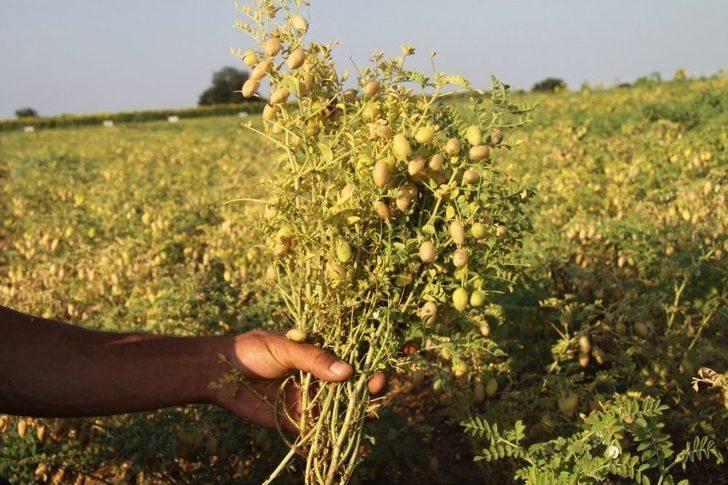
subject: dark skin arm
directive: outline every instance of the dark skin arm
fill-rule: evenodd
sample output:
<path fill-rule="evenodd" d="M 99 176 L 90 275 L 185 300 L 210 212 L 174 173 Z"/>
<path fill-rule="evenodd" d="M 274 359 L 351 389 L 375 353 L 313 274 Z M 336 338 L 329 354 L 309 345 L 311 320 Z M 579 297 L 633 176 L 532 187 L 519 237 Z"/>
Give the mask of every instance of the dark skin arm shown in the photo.
<path fill-rule="evenodd" d="M 0 306 L 0 413 L 42 417 L 71 417 L 113 415 L 190 404 L 218 404 L 253 424 L 269 427 L 276 427 L 273 409 L 259 398 L 261 394 L 273 403 L 283 379 L 297 369 L 308 371 L 323 381 L 340 382 L 352 376 L 352 367 L 321 348 L 308 344 L 293 343 L 284 337 L 270 332 L 254 331 L 232 337 L 174 337 L 137 334 L 100 332 L 20 313 Z M 256 392 L 242 385 L 234 398 L 225 390 L 214 390 L 208 385 L 231 372 L 231 365 L 242 374 Z M 285 406 L 295 417 L 300 403 L 300 394 L 293 384 L 285 390 Z M 370 383 L 370 390 L 376 394 L 384 388 L 384 381 L 381 377 Z M 289 423 L 278 423 L 285 428 L 294 431 Z M 228 363 L 219 360 L 221 354 Z"/>

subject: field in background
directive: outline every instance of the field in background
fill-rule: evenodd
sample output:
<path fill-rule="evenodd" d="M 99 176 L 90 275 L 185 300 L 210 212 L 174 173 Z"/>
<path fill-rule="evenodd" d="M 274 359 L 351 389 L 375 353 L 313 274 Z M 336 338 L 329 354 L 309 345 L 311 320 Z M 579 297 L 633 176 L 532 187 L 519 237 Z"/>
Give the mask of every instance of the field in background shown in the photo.
<path fill-rule="evenodd" d="M 244 116 L 254 113 L 259 113 L 263 110 L 264 102 L 247 101 L 244 103 L 208 105 L 189 108 L 158 110 L 84 114 L 85 115 L 62 115 L 43 117 L 29 117 L 17 119 L 0 119 L 0 132 L 7 131 L 49 129 L 88 126 L 102 126 L 111 127 L 119 123 L 137 123 L 175 118 L 174 122 L 184 119 L 191 119 L 240 114 Z"/>
<path fill-rule="evenodd" d="M 533 231 L 523 245 L 525 274 L 521 285 L 503 302 L 505 324 L 492 329 L 513 356 L 511 377 L 481 412 L 505 423 L 524 418 L 536 440 L 570 433 L 575 427 L 559 415 L 556 402 L 567 380 L 580 397 L 579 411 L 587 414 L 597 400 L 619 390 L 658 396 L 670 407 L 667 430 L 678 444 L 694 433 L 710 434 L 724 450 L 728 442 L 727 395 L 712 391 L 693 393 L 689 380 L 702 365 L 728 370 L 728 265 L 726 261 L 728 222 L 728 78 L 658 83 L 613 90 L 526 96 L 539 106 L 521 147 L 494 160 L 529 191 Z M 275 304 L 263 281 L 259 255 L 264 244 L 247 221 L 262 204 L 233 199 L 266 199 L 264 178 L 275 175 L 275 148 L 240 127 L 233 117 L 162 122 L 0 134 L 0 305 L 101 329 L 199 334 L 239 332 L 258 325 L 277 326 Z M 275 436 L 248 429 L 217 410 L 197 408 L 73 423 L 91 434 L 91 445 L 64 439 L 38 441 L 32 433 L 21 439 L 13 428 L 5 433 L 0 460 L 0 474 L 25 482 L 42 462 L 72 478 L 81 472 L 111 479 L 121 474 L 184 481 L 236 476 L 259 477 L 278 456 Z M 378 432 L 381 440 L 360 471 L 360 480 L 393 479 L 405 484 L 435 477 L 443 483 L 509 473 L 505 467 L 472 465 L 472 451 L 434 392 L 402 375 L 394 388 L 394 406 L 384 413 Z M 586 328 L 606 354 L 607 365 L 579 366 L 570 338 Z M 720 480 L 718 467 L 697 466 L 705 482 Z M 402 430 L 405 420 L 414 427 Z"/>

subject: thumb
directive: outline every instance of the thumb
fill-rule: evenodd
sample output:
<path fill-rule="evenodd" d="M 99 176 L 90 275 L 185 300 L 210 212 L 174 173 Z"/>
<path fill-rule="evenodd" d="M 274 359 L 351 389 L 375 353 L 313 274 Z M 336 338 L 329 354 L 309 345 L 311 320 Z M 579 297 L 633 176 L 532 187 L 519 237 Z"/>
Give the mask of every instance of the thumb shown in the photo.
<path fill-rule="evenodd" d="M 353 367 L 349 364 L 339 359 L 329 351 L 315 345 L 293 342 L 284 338 L 279 341 L 281 346 L 279 356 L 282 364 L 291 369 L 296 369 L 309 372 L 321 380 L 332 382 L 339 382 L 348 379 L 353 373 Z"/>

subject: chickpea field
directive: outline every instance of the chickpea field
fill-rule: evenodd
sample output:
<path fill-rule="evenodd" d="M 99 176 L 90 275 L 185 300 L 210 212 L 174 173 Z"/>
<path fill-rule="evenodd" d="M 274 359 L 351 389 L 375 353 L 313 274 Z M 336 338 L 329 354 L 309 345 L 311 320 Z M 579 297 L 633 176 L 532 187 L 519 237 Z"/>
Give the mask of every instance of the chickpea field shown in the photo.
<path fill-rule="evenodd" d="M 364 422 L 367 442 L 360 445 L 362 460 L 352 476 L 352 483 L 680 483 L 726 483 L 728 436 L 728 77 L 717 76 L 705 79 L 641 80 L 627 87 L 546 94 L 513 94 L 514 102 L 534 107 L 531 123 L 505 134 L 511 144 L 493 151 L 493 166 L 507 177 L 508 196 L 525 211 L 513 231 L 522 231 L 522 240 L 510 239 L 510 227 L 495 231 L 514 270 L 484 308 L 477 324 L 478 350 L 464 332 L 436 340 L 411 336 L 416 363 L 395 366 L 386 398 L 372 402 L 380 419 Z M 268 252 L 275 241 L 263 220 L 272 189 L 267 181 L 280 175 L 276 146 L 241 126 L 240 118 L 230 116 L 123 124 L 0 133 L 0 305 L 97 329 L 190 335 L 229 335 L 260 327 L 286 332 L 288 325 L 280 295 L 271 289 Z M 98 419 L 35 419 L 0 416 L 0 475 L 16 483 L 262 483 L 288 451 L 276 431 L 260 431 L 209 405 Z M 300 483 L 303 465 L 293 460 L 276 483 Z M 252 113 L 244 122 L 263 132 L 264 120 Z M 464 99 L 447 102 L 467 120 Z M 474 357 L 477 350 L 490 354 L 487 363 Z M 418 247 L 401 249 L 417 259 Z M 460 356 L 458 346 L 473 352 Z"/>

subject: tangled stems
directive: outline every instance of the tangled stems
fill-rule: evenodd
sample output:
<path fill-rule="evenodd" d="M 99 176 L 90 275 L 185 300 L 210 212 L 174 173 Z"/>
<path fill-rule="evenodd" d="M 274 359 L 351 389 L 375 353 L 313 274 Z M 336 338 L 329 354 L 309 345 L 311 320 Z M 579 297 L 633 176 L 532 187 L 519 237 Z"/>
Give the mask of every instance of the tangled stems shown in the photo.
<path fill-rule="evenodd" d="M 370 397 L 367 386 L 373 368 L 380 366 L 387 357 L 382 350 L 386 347 L 378 345 L 380 339 L 393 339 L 391 320 L 386 317 L 380 324 L 371 339 L 366 354 L 358 366 L 359 372 L 358 377 L 343 383 L 327 383 L 315 382 L 310 374 L 301 372 L 299 376 L 302 395 L 302 413 L 299 423 L 300 435 L 291 445 L 289 452 L 265 483 L 270 483 L 277 477 L 296 454 L 306 453 L 306 464 L 305 479 L 307 484 L 321 484 L 344 483 L 348 481 L 358 461 L 357 451 L 361 441 L 362 427 L 370 402 Z M 356 356 L 356 348 L 342 344 L 337 350 L 344 359 L 348 360 Z M 358 327 L 359 333 L 366 329 L 365 324 Z M 341 403 L 346 403 L 346 408 L 340 409 Z M 286 382 L 281 387 L 282 394 Z M 349 353 L 343 353 L 347 347 Z"/>

